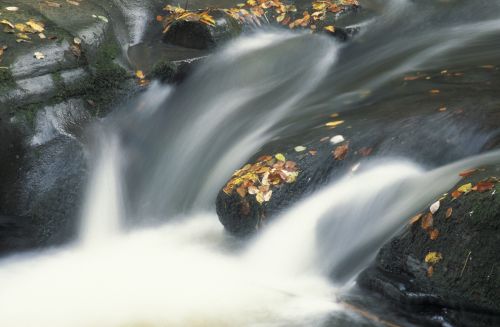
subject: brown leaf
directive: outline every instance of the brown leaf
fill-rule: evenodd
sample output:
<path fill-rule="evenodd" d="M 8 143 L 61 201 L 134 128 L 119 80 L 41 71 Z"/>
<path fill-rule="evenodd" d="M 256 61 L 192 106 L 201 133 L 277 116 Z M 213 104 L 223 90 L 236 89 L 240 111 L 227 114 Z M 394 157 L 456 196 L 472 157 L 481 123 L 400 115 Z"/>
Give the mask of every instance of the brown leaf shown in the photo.
<path fill-rule="evenodd" d="M 422 220 L 422 224 L 421 225 L 424 230 L 429 230 L 427 229 L 432 228 L 433 224 L 433 216 L 431 213 L 427 213 Z"/>
<path fill-rule="evenodd" d="M 475 168 L 471 168 L 473 169 L 469 169 L 462 171 L 463 172 L 459 173 L 459 176 L 464 177 L 468 177 L 472 175 L 473 173 L 477 171 L 477 169 Z"/>
<path fill-rule="evenodd" d="M 429 266 L 427 270 L 427 275 L 429 278 L 432 277 L 434 270 L 433 266 Z"/>
<path fill-rule="evenodd" d="M 483 192 L 489 191 L 489 190 L 493 189 L 495 185 L 491 182 L 487 181 L 482 181 L 484 182 L 480 182 L 475 186 L 473 188 L 474 191 Z"/>
<path fill-rule="evenodd" d="M 414 216 L 410 219 L 409 224 L 413 225 L 414 224 L 419 221 L 423 214 L 421 213 L 418 214 Z"/>
<path fill-rule="evenodd" d="M 451 195 L 453 199 L 458 199 L 462 194 L 463 193 L 457 190 L 456 190 L 452 192 Z"/>
<path fill-rule="evenodd" d="M 364 147 L 358 150 L 358 152 L 359 152 L 361 156 L 365 157 L 370 155 L 371 154 L 373 150 L 372 148 Z"/>
<path fill-rule="evenodd" d="M 333 153 L 335 161 L 336 160 L 344 160 L 347 155 L 349 149 L 349 145 L 347 142 L 346 144 L 338 146 L 334 151 Z"/>
<path fill-rule="evenodd" d="M 439 94 L 440 92 L 441 91 L 437 89 L 433 89 L 429 91 L 431 94 Z"/>
<path fill-rule="evenodd" d="M 439 235 L 439 231 L 436 229 L 432 229 L 429 234 L 431 240 L 435 240 L 437 239 Z"/>
<path fill-rule="evenodd" d="M 240 197 L 244 198 L 246 196 L 247 192 L 246 188 L 242 187 L 240 187 L 236 189 L 236 191 L 240 196 Z"/>
<path fill-rule="evenodd" d="M 451 207 L 447 209 L 445 216 L 446 219 L 447 217 L 447 219 L 451 217 L 453 210 Z"/>

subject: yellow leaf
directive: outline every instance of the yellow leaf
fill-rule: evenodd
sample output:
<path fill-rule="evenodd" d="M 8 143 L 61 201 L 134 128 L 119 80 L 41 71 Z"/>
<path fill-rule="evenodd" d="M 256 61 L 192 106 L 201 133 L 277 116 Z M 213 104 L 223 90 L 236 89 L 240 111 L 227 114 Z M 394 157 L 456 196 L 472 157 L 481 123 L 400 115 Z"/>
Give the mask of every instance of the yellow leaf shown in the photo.
<path fill-rule="evenodd" d="M 15 28 L 14 23 L 13 25 L 10 21 L 3 19 L 4 20 L 0 20 L 0 24 L 6 25 L 11 28 L 13 29 Z"/>
<path fill-rule="evenodd" d="M 325 124 L 326 126 L 331 127 L 335 127 L 339 125 L 344 123 L 344 121 L 343 120 L 340 120 L 336 121 L 332 121 Z"/>
<path fill-rule="evenodd" d="M 138 70 L 137 72 L 136 70 L 136 76 L 137 78 L 142 80 L 145 79 L 145 76 L 142 70 Z"/>
<path fill-rule="evenodd" d="M 333 33 L 335 32 L 335 27 L 332 25 L 328 25 L 330 26 L 325 26 L 324 28 L 325 30 L 330 32 Z"/>
<path fill-rule="evenodd" d="M 200 21 L 205 24 L 208 25 L 212 26 L 216 26 L 216 22 L 213 17 L 208 14 L 208 13 L 205 12 L 200 15 Z"/>
<path fill-rule="evenodd" d="M 283 13 L 279 15 L 276 19 L 276 20 L 278 23 L 282 22 L 285 18 L 286 17 L 286 13 Z"/>
<path fill-rule="evenodd" d="M 26 24 L 34 30 L 39 33 L 43 32 L 45 30 L 44 25 L 43 23 L 34 21 L 35 20 L 29 20 Z"/>
<path fill-rule="evenodd" d="M 277 160 L 285 162 L 286 160 L 285 156 L 283 154 L 279 153 L 275 155 L 275 157 Z"/>
<path fill-rule="evenodd" d="M 441 253 L 437 252 L 429 252 L 425 257 L 425 262 L 431 264 L 435 264 L 442 260 L 443 257 L 442 257 Z"/>
<path fill-rule="evenodd" d="M 22 23 L 17 23 L 16 25 L 15 23 L 15 28 L 19 31 L 24 33 L 25 32 L 32 32 L 31 28 L 26 25 Z"/>
<path fill-rule="evenodd" d="M 472 188 L 472 184 L 470 183 L 466 184 L 465 184 L 459 187 L 457 190 L 458 191 L 462 193 L 466 193 L 470 192 Z"/>
<path fill-rule="evenodd" d="M 313 2 L 312 4 L 312 8 L 315 10 L 325 10 L 327 7 L 327 2 Z"/>

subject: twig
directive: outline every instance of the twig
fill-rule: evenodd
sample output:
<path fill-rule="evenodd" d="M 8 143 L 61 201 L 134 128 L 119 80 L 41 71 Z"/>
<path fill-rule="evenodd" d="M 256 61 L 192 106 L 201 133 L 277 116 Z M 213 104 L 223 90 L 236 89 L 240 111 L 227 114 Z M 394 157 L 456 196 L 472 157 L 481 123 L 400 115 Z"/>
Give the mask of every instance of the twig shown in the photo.
<path fill-rule="evenodd" d="M 460 278 L 461 278 L 463 274 L 469 259 L 471 252 L 470 250 L 469 252 L 464 263 L 464 265 L 462 269 L 460 274 Z"/>

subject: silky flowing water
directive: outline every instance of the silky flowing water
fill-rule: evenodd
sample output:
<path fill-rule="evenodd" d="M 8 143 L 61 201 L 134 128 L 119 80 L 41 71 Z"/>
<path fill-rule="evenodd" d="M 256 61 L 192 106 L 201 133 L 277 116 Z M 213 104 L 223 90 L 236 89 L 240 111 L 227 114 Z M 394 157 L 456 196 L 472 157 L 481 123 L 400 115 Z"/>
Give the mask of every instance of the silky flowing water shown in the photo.
<path fill-rule="evenodd" d="M 34 253 L 15 255 L 0 261 L 0 326 L 322 326 L 339 313 L 351 315 L 351 325 L 360 318 L 346 310 L 339 299 L 355 284 L 355 277 L 373 258 L 378 248 L 400 229 L 410 216 L 458 182 L 457 171 L 474 166 L 499 163 L 500 152 L 493 152 L 465 159 L 434 169 L 422 167 L 403 158 L 379 158 L 303 199 L 284 212 L 255 237 L 248 240 L 236 240 L 225 233 L 215 213 L 214 202 L 217 193 L 232 173 L 265 144 L 291 129 L 307 128 L 306 118 L 334 109 L 338 112 L 354 110 L 362 92 L 384 89 L 393 76 L 421 67 L 440 67 L 446 57 L 449 64 L 468 63 L 474 54 L 482 58 L 492 58 L 499 43 L 487 45 L 500 31 L 499 5 L 497 1 L 480 2 L 474 8 L 465 2 L 432 26 L 421 25 L 423 21 L 439 16 L 436 8 L 415 14 L 416 5 L 409 1 L 390 1 L 384 6 L 384 15 L 366 22 L 359 42 L 345 46 L 329 38 L 289 32 L 266 31 L 243 36 L 212 55 L 186 82 L 176 88 L 155 84 L 126 108 L 120 108 L 97 127 L 100 140 L 91 161 L 93 171 L 83 211 L 80 238 L 70 245 Z M 471 10 L 478 15 L 463 15 Z"/>

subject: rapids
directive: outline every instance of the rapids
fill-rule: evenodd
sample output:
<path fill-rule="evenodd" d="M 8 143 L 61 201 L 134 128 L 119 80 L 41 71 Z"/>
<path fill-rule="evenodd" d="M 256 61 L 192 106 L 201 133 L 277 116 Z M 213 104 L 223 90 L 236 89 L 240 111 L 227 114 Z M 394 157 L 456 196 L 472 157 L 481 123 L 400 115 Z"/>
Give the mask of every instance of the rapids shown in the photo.
<path fill-rule="evenodd" d="M 455 11 L 441 17 L 438 11 L 427 10 L 415 14 L 417 3 L 393 0 L 384 5 L 384 14 L 363 24 L 359 40 L 351 44 L 340 44 L 325 37 L 271 30 L 243 36 L 212 55 L 186 82 L 175 88 L 155 83 L 128 106 L 112 114 L 96 128 L 99 141 L 91 158 L 93 170 L 82 215 L 80 238 L 66 247 L 10 256 L 0 262 L 0 326 L 66 326 L 323 326 L 332 315 L 346 311 L 340 299 L 355 282 L 355 278 L 374 256 L 380 246 L 396 233 L 415 212 L 446 191 L 458 181 L 457 170 L 500 162 L 500 152 L 479 155 L 433 169 L 399 158 L 377 159 L 307 197 L 284 212 L 258 236 L 246 241 L 236 240 L 225 233 L 216 216 L 213 203 L 218 191 L 234 170 L 265 144 L 290 130 L 309 127 L 302 118 L 319 114 L 332 107 L 338 112 L 354 110 L 366 91 L 386 90 L 391 78 L 417 68 L 438 67 L 445 61 L 450 65 L 470 62 L 474 53 L 483 58 L 493 58 L 500 43 L 490 44 L 500 36 L 499 1 L 481 1 L 475 5 L 459 1 Z M 138 42 L 143 31 L 141 26 L 132 24 L 132 43 Z M 436 18 L 442 18 L 434 24 L 422 24 Z M 125 13 L 134 12 L 133 8 L 124 8 Z M 471 11 L 478 15 L 463 15 Z"/>

